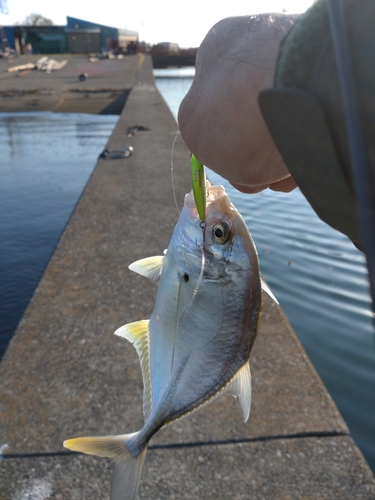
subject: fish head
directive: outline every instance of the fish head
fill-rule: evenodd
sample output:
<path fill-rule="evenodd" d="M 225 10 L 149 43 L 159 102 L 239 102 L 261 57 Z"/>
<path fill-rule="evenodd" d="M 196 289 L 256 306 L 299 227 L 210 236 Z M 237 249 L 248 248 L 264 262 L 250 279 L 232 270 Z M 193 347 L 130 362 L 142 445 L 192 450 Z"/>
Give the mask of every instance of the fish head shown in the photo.
<path fill-rule="evenodd" d="M 221 279 L 226 280 L 231 279 L 230 273 L 236 270 L 248 271 L 252 269 L 259 274 L 257 254 L 252 238 L 245 222 L 240 214 L 231 202 L 225 189 L 222 185 L 212 185 L 206 180 L 206 214 L 204 222 L 200 220 L 194 199 L 193 191 L 185 195 L 183 210 L 176 228 L 177 239 L 176 248 L 182 270 L 188 274 L 202 277 L 202 259 L 204 259 L 203 277 L 209 279 Z"/>

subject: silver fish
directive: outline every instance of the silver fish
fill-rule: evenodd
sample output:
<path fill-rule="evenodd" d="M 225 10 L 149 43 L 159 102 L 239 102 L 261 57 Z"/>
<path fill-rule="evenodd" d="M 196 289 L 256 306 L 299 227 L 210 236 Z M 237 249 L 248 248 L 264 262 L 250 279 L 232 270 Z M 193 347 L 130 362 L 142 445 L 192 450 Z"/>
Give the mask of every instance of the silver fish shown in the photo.
<path fill-rule="evenodd" d="M 143 408 L 145 424 L 139 432 L 115 436 L 75 438 L 64 442 L 64 447 L 93 455 L 116 458 L 117 462 L 112 482 L 111 500 L 132 500 L 136 498 L 143 464 L 149 440 L 162 427 L 193 412 L 225 393 L 229 393 L 239 398 L 245 422 L 249 418 L 251 399 L 250 353 L 254 343 L 261 314 L 261 282 L 257 254 L 252 238 L 242 217 L 230 201 L 223 186 L 212 186 L 207 182 L 206 218 L 204 224 L 200 221 L 192 193 L 186 194 L 184 205 L 165 255 L 143 259 L 128 266 L 131 270 L 159 282 L 154 309 L 150 319 L 125 325 L 114 333 L 132 342 L 139 355 L 143 377 L 144 391 Z"/>

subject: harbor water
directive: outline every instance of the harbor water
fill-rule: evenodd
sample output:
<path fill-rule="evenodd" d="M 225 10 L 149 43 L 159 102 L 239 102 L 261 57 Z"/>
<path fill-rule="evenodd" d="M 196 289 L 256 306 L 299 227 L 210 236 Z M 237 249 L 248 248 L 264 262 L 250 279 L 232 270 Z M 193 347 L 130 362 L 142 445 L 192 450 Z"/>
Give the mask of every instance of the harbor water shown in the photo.
<path fill-rule="evenodd" d="M 347 238 L 320 221 L 299 190 L 286 194 L 267 191 L 253 195 L 244 195 L 234 190 L 222 179 L 212 172 L 208 172 L 211 182 L 225 184 L 232 201 L 245 218 L 257 246 L 262 273 L 280 302 L 282 308 L 347 423 L 354 438 L 375 472 L 375 353 L 370 301 L 364 257 Z M 0 114 L 0 128 L 4 139 L 0 165 L 0 232 L 0 357 L 11 338 L 66 224 L 119 117 L 75 114 L 30 113 Z M 193 69 L 155 70 L 157 86 L 175 117 L 180 101 L 191 86 Z"/>
<path fill-rule="evenodd" d="M 0 113 L 0 134 L 2 138 L 2 153 L 0 157 L 0 305 L 0 360 L 6 348 L 52 254 L 62 232 L 67 223 L 92 172 L 99 154 L 103 150 L 114 127 L 118 120 L 118 116 L 110 115 L 69 114 L 45 112 L 33 113 Z"/>

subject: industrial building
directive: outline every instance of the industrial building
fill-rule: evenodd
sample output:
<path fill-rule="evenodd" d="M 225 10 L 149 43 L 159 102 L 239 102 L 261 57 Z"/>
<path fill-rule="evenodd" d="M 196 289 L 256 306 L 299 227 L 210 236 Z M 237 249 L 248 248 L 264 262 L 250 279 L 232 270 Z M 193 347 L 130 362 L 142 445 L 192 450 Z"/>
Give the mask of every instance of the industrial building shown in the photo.
<path fill-rule="evenodd" d="M 124 53 L 129 52 L 134 53 L 134 49 L 138 44 L 138 33 L 134 31 L 119 29 L 68 16 L 66 26 L 32 26 L 26 25 L 8 26 L 4 26 L 4 31 L 10 48 L 17 50 L 20 54 L 29 53 L 41 54 L 74 53 L 98 53 L 108 51 L 119 51 Z"/>

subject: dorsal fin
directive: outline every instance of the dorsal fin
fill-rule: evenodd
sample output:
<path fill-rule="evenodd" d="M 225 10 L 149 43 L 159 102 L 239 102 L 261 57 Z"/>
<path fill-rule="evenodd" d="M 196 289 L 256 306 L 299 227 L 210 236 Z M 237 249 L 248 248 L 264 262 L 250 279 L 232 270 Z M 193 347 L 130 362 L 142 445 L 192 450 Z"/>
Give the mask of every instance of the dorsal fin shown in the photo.
<path fill-rule="evenodd" d="M 152 410 L 152 403 L 151 380 L 149 354 L 149 320 L 144 320 L 132 323 L 123 326 L 115 331 L 115 335 L 125 338 L 135 346 L 140 360 L 142 372 L 144 389 L 143 400 L 143 411 L 145 420 L 147 420 Z"/>
<path fill-rule="evenodd" d="M 261 277 L 261 286 L 262 290 L 264 290 L 279 306 L 279 303 L 275 296 L 265 281 Z"/>
<path fill-rule="evenodd" d="M 153 256 L 147 258 L 141 259 L 136 261 L 130 265 L 129 264 L 129 269 L 135 272 L 152 280 L 157 281 L 160 277 L 162 270 L 163 263 L 165 256 Z"/>

